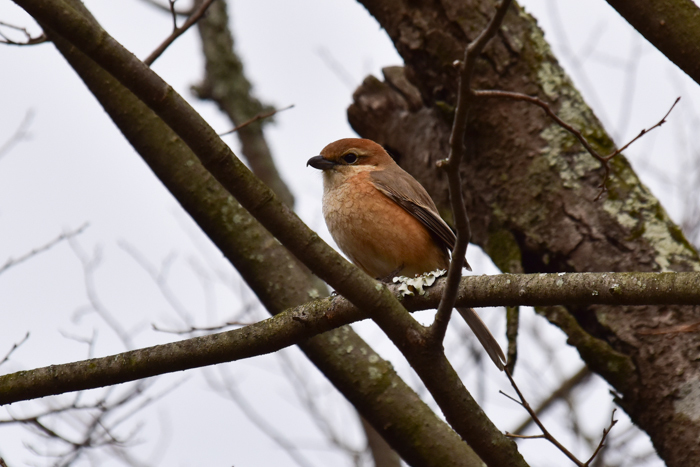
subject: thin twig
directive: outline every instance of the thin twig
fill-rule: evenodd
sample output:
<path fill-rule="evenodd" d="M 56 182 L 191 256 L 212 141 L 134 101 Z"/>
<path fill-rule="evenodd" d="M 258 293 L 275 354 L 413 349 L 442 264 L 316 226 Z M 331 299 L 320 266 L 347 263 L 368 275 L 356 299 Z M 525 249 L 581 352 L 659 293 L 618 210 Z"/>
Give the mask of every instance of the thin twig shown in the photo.
<path fill-rule="evenodd" d="M 21 141 L 29 139 L 29 134 L 28 129 L 30 126 L 34 116 L 34 110 L 29 109 L 13 134 L 0 147 L 0 159 L 8 153 L 9 153 L 10 149 Z"/>
<path fill-rule="evenodd" d="M 548 431 L 544 426 L 537 414 L 531 407 L 521 392 L 510 373 L 506 368 L 505 372 L 511 384 L 518 396 L 519 400 L 507 395 L 501 391 L 499 392 L 520 405 L 527 411 L 540 429 L 542 433 L 542 437 L 554 445 L 573 462 L 579 467 L 585 467 L 585 464 L 579 460 L 553 436 Z M 510 432 L 505 434 L 510 437 Z M 516 435 L 516 437 L 520 437 L 522 435 Z"/>
<path fill-rule="evenodd" d="M 211 388 L 215 390 L 219 395 L 236 404 L 249 421 L 280 447 L 295 463 L 301 467 L 310 467 L 311 463 L 306 458 L 299 447 L 289 440 L 286 433 L 280 430 L 273 424 L 268 421 L 259 411 L 255 409 L 255 405 L 246 400 L 240 391 L 237 383 L 224 366 L 218 367 L 222 382 L 217 381 L 207 372 L 203 373 L 205 379 Z"/>
<path fill-rule="evenodd" d="M 165 12 L 171 12 L 171 6 L 162 4 L 155 0 L 141 0 L 145 3 Z M 190 16 L 194 9 L 194 4 L 191 8 L 183 10 L 179 10 L 175 9 L 175 13 L 179 16 Z"/>
<path fill-rule="evenodd" d="M 587 366 L 583 366 L 576 374 L 566 380 L 544 400 L 534 410 L 539 416 L 555 402 L 568 396 L 574 388 L 588 379 L 593 374 Z M 533 419 L 529 418 L 518 426 L 513 432 L 518 434 L 524 432 L 533 421 Z"/>
<path fill-rule="evenodd" d="M 588 461 L 583 462 L 578 459 L 567 449 L 546 429 L 536 413 L 524 397 L 507 368 L 505 372 L 513 388 L 518 395 L 518 399 L 499 391 L 503 395 L 523 407 L 529 414 L 540 429 L 542 433 L 541 435 L 529 436 L 510 433 L 506 432 L 506 435 L 513 438 L 530 438 L 545 439 L 551 443 L 579 467 L 588 467 L 593 460 L 600 451 L 604 445 L 605 440 L 613 426 L 618 422 L 614 418 L 615 409 L 613 411 L 610 424 L 607 428 L 603 430 L 603 435 L 595 451 Z"/>
<path fill-rule="evenodd" d="M 0 360 L 0 366 L 7 362 L 11 356 L 22 344 L 28 340 L 30 334 L 31 333 L 27 332 L 23 339 L 18 342 L 15 343 L 2 360 Z"/>
<path fill-rule="evenodd" d="M 26 38 L 26 42 L 21 42 L 15 41 L 9 38 L 4 34 L 0 31 L 0 43 L 9 45 L 22 46 L 34 45 L 49 41 L 47 37 L 43 32 L 39 35 L 33 38 L 26 28 L 13 25 L 8 23 L 0 22 L 0 26 L 22 32 Z"/>
<path fill-rule="evenodd" d="M 181 27 L 175 28 L 168 38 L 166 38 L 143 62 L 150 67 L 156 59 L 181 35 L 197 22 L 204 14 L 209 6 L 213 3 L 214 0 L 204 0 L 200 6 L 192 13 Z M 175 18 L 174 9 L 173 14 Z"/>
<path fill-rule="evenodd" d="M 177 14 L 175 8 L 175 4 L 178 0 L 168 0 L 170 12 L 172 16 L 173 26 L 173 32 L 177 31 Z"/>
<path fill-rule="evenodd" d="M 520 93 L 514 92 L 494 90 L 477 90 L 473 92 L 475 97 L 480 98 L 505 98 L 523 101 L 536 105 L 543 109 L 557 124 L 575 136 L 588 152 L 603 165 L 605 172 L 603 179 L 598 188 L 601 190 L 595 199 L 597 201 L 607 189 L 606 183 L 609 177 L 610 169 L 608 162 L 613 158 L 621 153 L 640 138 L 654 129 L 663 125 L 668 117 L 679 101 L 680 97 L 677 98 L 662 119 L 648 129 L 642 129 L 638 135 L 622 147 L 605 156 L 602 155 L 597 152 L 579 130 L 567 123 L 558 116 L 547 103 L 536 97 Z"/>
<path fill-rule="evenodd" d="M 431 339 L 434 345 L 442 345 L 453 306 L 455 301 L 465 259 L 467 247 L 471 237 L 471 229 L 462 193 L 461 177 L 459 168 L 465 152 L 464 142 L 468 113 L 472 106 L 473 94 L 471 87 L 471 82 L 477 58 L 491 38 L 495 35 L 501 25 L 512 0 L 503 0 L 488 25 L 473 42 L 466 47 L 464 58 L 461 67 L 457 101 L 450 140 L 450 150 L 447 162 L 442 165 L 447 168 L 451 206 L 457 232 L 457 239 L 453 248 L 451 261 L 447 277 L 447 283 L 433 324 L 430 328 Z"/>
<path fill-rule="evenodd" d="M 234 133 L 247 126 L 257 121 L 274 116 L 276 114 L 292 108 L 296 105 L 292 104 L 280 109 L 274 109 L 270 111 L 260 113 L 245 122 L 226 132 L 219 134 L 219 136 L 223 136 Z"/>
<path fill-rule="evenodd" d="M 8 258 L 4 265 L 0 266 L 0 274 L 1 274 L 10 268 L 15 266 L 51 248 L 62 241 L 76 236 L 83 232 L 88 227 L 87 223 L 75 230 L 63 233 L 43 246 L 36 248 L 25 254 L 15 259 L 13 258 Z"/>
<path fill-rule="evenodd" d="M 599 443 L 596 449 L 592 455 L 589 459 L 585 464 L 586 466 L 590 465 L 590 464 L 599 453 L 604 446 L 605 441 L 608 436 L 610 432 L 617 422 L 617 421 L 614 417 L 616 410 L 617 409 L 613 408 L 611 416 L 611 420 L 609 426 L 605 429 L 603 429 L 603 434 Z"/>
<path fill-rule="evenodd" d="M 101 250 L 96 247 L 94 255 L 90 256 L 83 250 L 77 241 L 69 238 L 69 244 L 75 255 L 80 262 L 83 270 L 85 289 L 89 304 L 76 310 L 74 314 L 74 319 L 78 319 L 84 314 L 90 312 L 95 312 L 109 327 L 117 336 L 121 341 L 126 349 L 130 350 L 134 348 L 133 341 L 136 333 L 132 330 L 126 330 L 112 312 L 106 307 L 99 296 L 95 282 L 95 273 L 101 261 Z"/>
<path fill-rule="evenodd" d="M 201 327 L 191 326 L 187 329 L 181 330 L 171 330 L 160 328 L 156 324 L 152 324 L 152 328 L 154 331 L 172 334 L 181 335 L 188 335 L 197 332 L 203 332 L 220 331 L 226 328 L 233 326 L 248 326 L 255 323 L 250 322 L 230 321 L 223 324 L 206 327 Z"/>

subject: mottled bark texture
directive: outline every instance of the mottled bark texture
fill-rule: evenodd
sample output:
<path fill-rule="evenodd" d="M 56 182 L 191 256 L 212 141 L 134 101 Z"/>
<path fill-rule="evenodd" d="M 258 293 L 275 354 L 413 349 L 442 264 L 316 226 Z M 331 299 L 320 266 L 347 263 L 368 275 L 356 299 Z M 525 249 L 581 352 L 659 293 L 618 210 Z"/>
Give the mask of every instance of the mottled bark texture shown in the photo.
<path fill-rule="evenodd" d="M 199 85 L 192 88 L 199 98 L 214 101 L 223 112 L 227 115 L 234 126 L 239 126 L 260 114 L 273 109 L 264 105 L 252 94 L 252 86 L 244 74 L 242 62 L 235 52 L 233 37 L 228 27 L 229 20 L 226 1 L 216 1 L 210 6 L 205 15 L 197 24 L 205 60 L 205 78 Z M 294 205 L 294 197 L 277 170 L 268 145 L 264 137 L 263 126 L 272 119 L 267 119 L 253 122 L 235 132 L 241 144 L 241 153 L 246 159 L 253 173 L 268 185 L 282 201 L 290 207 Z"/>
<path fill-rule="evenodd" d="M 473 242 L 481 246 L 504 272 L 602 271 L 690 271 L 700 269 L 697 254 L 651 193 L 642 185 L 623 156 L 613 159 L 608 193 L 598 202 L 594 202 L 603 173 L 602 166 L 583 150 L 573 137 L 548 119 L 542 110 L 522 102 L 489 99 L 477 102 L 465 139 L 469 156 L 463 164 L 464 193 L 471 218 Z M 449 0 L 417 2 L 408 0 L 360 0 L 387 31 L 405 62 L 405 76 L 420 90 L 420 100 L 401 78 L 381 82 L 370 76 L 356 92 L 347 116 L 358 133 L 385 145 L 404 169 L 413 174 L 428 190 L 442 211 L 448 204 L 445 175 L 435 168 L 435 162 L 446 157 L 457 82 L 456 60 L 461 59 L 465 45 L 476 36 L 496 9 L 491 0 Z M 640 334 L 639 329 L 689 324 L 700 321 L 698 307 L 660 306 L 627 307 L 597 306 L 571 306 L 542 310 L 544 314 L 570 332 L 568 336 L 590 368 L 608 380 L 618 395 L 617 401 L 650 436 L 658 452 L 669 466 L 700 465 L 700 336 L 693 333 L 669 335 Z M 615 148 L 612 141 L 557 62 L 534 19 L 517 6 L 511 9 L 497 38 L 488 45 L 475 75 L 475 88 L 516 91 L 537 96 L 551 104 L 561 117 L 578 128 L 604 154 Z"/>

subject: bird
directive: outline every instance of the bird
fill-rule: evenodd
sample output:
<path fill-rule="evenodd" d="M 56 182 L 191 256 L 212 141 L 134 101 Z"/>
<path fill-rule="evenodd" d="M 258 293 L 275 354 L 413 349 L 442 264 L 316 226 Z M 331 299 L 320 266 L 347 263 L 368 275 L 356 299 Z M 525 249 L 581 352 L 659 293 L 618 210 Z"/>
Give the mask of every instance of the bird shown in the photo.
<path fill-rule="evenodd" d="M 323 172 L 322 210 L 328 229 L 337 245 L 356 266 L 374 278 L 382 280 L 399 274 L 410 277 L 440 269 L 448 269 L 449 255 L 456 241 L 455 233 L 441 217 L 434 202 L 420 183 L 397 164 L 382 146 L 368 139 L 346 138 L 328 144 L 318 155 L 310 158 L 306 164 Z M 496 366 L 503 371 L 506 359 L 499 344 L 474 309 L 458 307 L 458 311 L 470 327 Z M 466 268 L 471 269 L 465 259 Z"/>

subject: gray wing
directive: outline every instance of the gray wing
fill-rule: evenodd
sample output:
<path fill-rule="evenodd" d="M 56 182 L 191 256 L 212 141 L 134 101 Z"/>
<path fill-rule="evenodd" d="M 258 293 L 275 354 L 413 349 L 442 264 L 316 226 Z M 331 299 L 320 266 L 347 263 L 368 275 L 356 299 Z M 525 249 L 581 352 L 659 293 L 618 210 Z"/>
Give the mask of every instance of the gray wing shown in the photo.
<path fill-rule="evenodd" d="M 373 185 L 381 192 L 422 223 L 432 233 L 451 251 L 455 245 L 456 237 L 453 231 L 440 216 L 434 203 L 424 188 L 415 179 L 398 167 L 383 170 L 370 172 L 369 178 Z M 470 270 L 470 266 L 465 261 L 465 267 Z"/>

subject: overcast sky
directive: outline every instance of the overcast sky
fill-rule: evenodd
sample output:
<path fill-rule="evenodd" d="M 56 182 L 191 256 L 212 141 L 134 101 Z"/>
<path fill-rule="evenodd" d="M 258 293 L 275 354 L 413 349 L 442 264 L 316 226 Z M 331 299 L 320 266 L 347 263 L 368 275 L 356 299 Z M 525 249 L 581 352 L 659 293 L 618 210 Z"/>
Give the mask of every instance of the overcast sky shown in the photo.
<path fill-rule="evenodd" d="M 0 46 L 0 148 L 30 112 L 29 135 L 0 158 L 0 265 L 86 223 L 90 226 L 76 238 L 75 247 L 89 258 L 102 258 L 92 277 L 100 301 L 132 336 L 135 347 L 174 340 L 176 336 L 151 331 L 151 323 L 171 329 L 184 326 L 146 271 L 126 250 L 133 248 L 157 268 L 169 260 L 169 284 L 200 327 L 229 319 L 253 299 L 232 270 L 135 153 L 51 44 L 29 47 Z M 381 77 L 381 67 L 402 63 L 387 36 L 359 4 L 352 1 L 290 0 L 231 1 L 231 10 L 236 46 L 259 98 L 270 105 L 295 107 L 278 115 L 266 133 L 282 175 L 295 193 L 300 216 L 330 242 L 320 211 L 321 178 L 304 162 L 333 140 L 354 135 L 344 116 L 353 90 L 369 73 Z M 696 85 L 627 25 L 604 1 L 530 0 L 521 3 L 538 19 L 559 58 L 619 145 L 658 121 L 679 94 L 683 99 L 665 126 L 649 135 L 626 152 L 636 170 L 677 222 L 683 220 L 683 193 L 692 181 L 688 162 L 698 155 L 697 131 L 700 96 Z M 95 313 L 80 313 L 88 303 L 84 270 L 75 251 L 65 242 L 0 275 L 0 357 L 29 330 L 31 337 L 1 369 L 2 373 L 87 358 L 88 346 L 74 339 L 95 336 L 94 356 L 124 351 L 124 345 Z M 202 371 L 159 378 L 152 390 L 154 395 L 186 377 L 183 386 L 124 427 L 126 433 L 140 422 L 145 424 L 134 453 L 151 465 L 206 466 L 295 465 L 290 456 L 257 429 L 234 404 L 223 399 L 208 386 Z M 309 465 L 349 465 L 333 450 L 301 409 L 281 369 L 290 364 L 272 356 L 225 365 L 250 406 L 259 408 L 266 420 L 300 446 Z M 139 57 L 146 57 L 170 32 L 171 18 L 139 0 L 86 0 L 86 4 L 108 32 Z M 152 68 L 193 104 L 218 132 L 231 127 L 212 105 L 197 101 L 188 89 L 203 76 L 197 35 L 193 29 L 171 46 Z M 507 387 L 494 370 L 469 371 L 469 361 L 455 353 L 454 365 L 465 370 L 468 387 L 488 402 L 487 411 L 502 429 L 513 429 L 525 415 L 496 392 Z M 310 373 L 310 388 L 334 421 L 341 421 L 344 440 L 360 448 L 362 440 L 351 409 L 292 349 L 293 364 Z M 0 428 L 0 452 L 10 466 L 47 463 L 31 454 L 21 443 L 38 439 L 17 426 Z M 602 381 L 588 401 L 591 415 L 583 420 L 591 433 L 601 431 L 613 405 Z M 581 366 L 574 350 L 560 350 L 559 366 L 550 365 L 536 383 L 553 388 L 558 380 Z M 416 380 L 393 349 L 370 323 L 356 327 L 412 382 Z M 532 465 L 561 465 L 561 459 L 535 440 L 520 446 Z M 38 29 L 10 0 L 0 0 L 0 21 Z M 469 259 L 477 273 L 497 273 L 490 261 L 471 247 Z M 538 326 L 556 349 L 564 346 L 563 335 L 540 322 Z M 43 402 L 11 406 L 13 415 L 25 415 L 42 407 Z M 502 313 L 491 310 L 487 318 L 494 329 L 502 329 Z M 328 65 L 331 60 L 343 64 L 341 73 Z M 532 381 L 523 385 L 546 393 Z M 236 151 L 235 138 L 225 137 Z M 211 377 L 219 377 L 218 369 L 210 369 Z"/>

